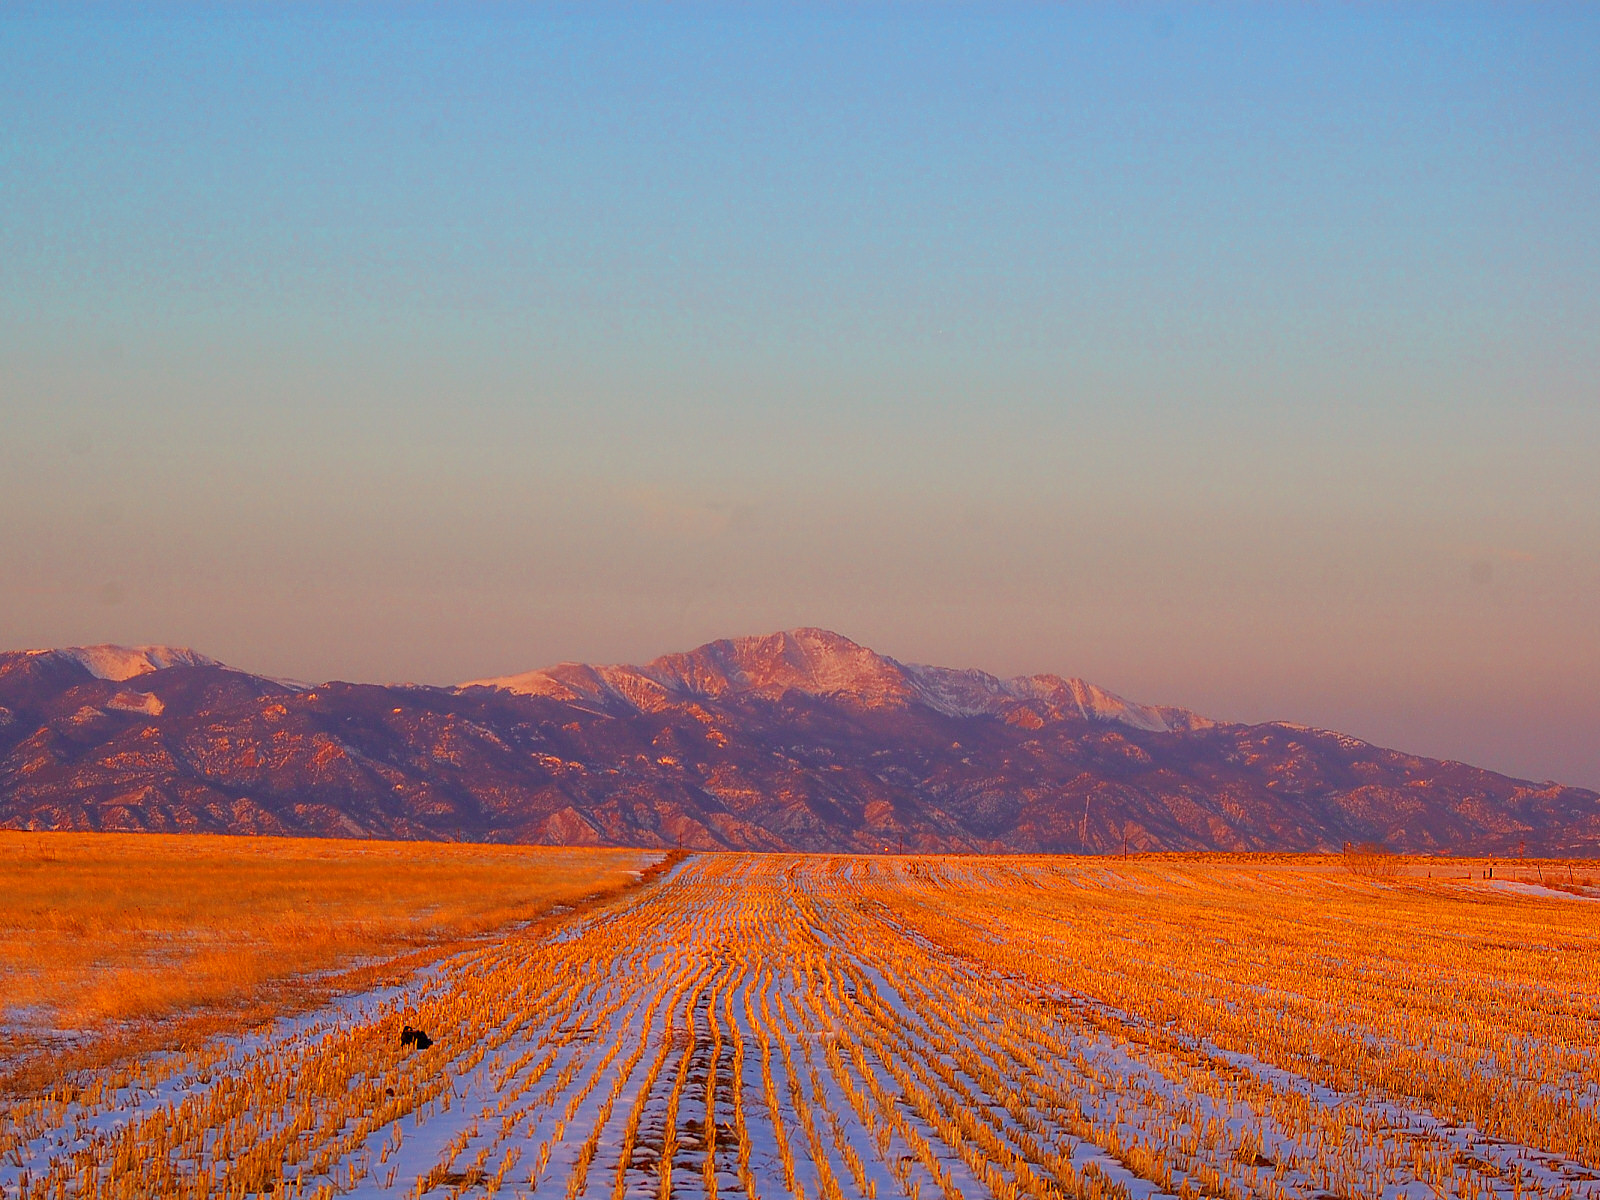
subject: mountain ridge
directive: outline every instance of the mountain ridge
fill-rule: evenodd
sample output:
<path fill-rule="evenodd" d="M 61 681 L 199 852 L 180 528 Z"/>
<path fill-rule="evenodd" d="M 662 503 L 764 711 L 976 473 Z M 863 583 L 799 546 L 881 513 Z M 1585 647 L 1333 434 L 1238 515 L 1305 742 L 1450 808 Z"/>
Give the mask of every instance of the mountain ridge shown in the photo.
<path fill-rule="evenodd" d="M 1072 704 L 1087 719 L 1112 720 L 1153 731 L 1206 728 L 1219 723 L 1179 707 L 1145 705 L 1129 701 L 1082 679 L 1040 674 L 1002 679 L 980 670 L 900 663 L 828 630 L 803 627 L 768 635 L 717 640 L 687 652 L 661 656 L 642 666 L 566 663 L 510 676 L 470 681 L 457 688 L 491 687 L 526 695 L 544 695 L 566 700 L 616 698 L 645 709 L 652 687 L 665 695 L 720 697 L 730 691 L 776 698 L 788 689 L 821 696 L 845 696 L 871 705 L 920 703 L 951 716 L 997 715 L 1010 703 L 1034 701 L 1057 706 Z"/>
<path fill-rule="evenodd" d="M 45 829 L 138 829 L 851 852 L 1102 852 L 1125 849 L 1328 850 L 1351 841 L 1382 841 L 1401 851 L 1600 853 L 1600 794 L 1393 751 L 1340 733 L 1275 722 L 1252 725 L 1214 721 L 1181 708 L 1137 704 L 1080 679 L 1035 674 L 1004 679 L 979 671 L 900 663 L 828 630 L 806 629 L 721 640 L 633 667 L 572 663 L 449 687 L 332 682 L 302 686 L 236 670 L 185 647 L 83 647 L 0 653 L 0 826 Z"/>
<path fill-rule="evenodd" d="M 180 665 L 197 666 L 223 666 L 220 662 L 186 647 L 159 645 L 128 646 L 107 643 L 95 645 L 25 650 L 28 655 L 41 658 L 55 657 L 74 661 L 98 678 L 120 682 L 142 675 Z"/>

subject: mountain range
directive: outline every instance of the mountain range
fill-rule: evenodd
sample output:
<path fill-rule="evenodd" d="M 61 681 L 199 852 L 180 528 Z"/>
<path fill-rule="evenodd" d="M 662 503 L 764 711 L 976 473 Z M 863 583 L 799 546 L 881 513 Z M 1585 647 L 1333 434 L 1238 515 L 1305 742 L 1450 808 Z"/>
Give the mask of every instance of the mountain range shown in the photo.
<path fill-rule="evenodd" d="M 186 648 L 101 646 L 0 653 L 0 827 L 42 829 L 144 830 L 863 852 L 1120 852 L 1126 850 L 1316 850 L 1369 841 L 1412 852 L 1590 854 L 1600 852 L 1600 794 L 1385 749 L 1342 734 L 1279 722 L 1249 725 L 1211 720 L 1181 708 L 1132 703 L 1083 680 L 1044 675 L 1014 677 L 901 663 L 826 630 L 803 630 L 718 641 L 638 667 L 571 664 L 449 687 L 332 682 L 309 687 L 242 672 Z"/>

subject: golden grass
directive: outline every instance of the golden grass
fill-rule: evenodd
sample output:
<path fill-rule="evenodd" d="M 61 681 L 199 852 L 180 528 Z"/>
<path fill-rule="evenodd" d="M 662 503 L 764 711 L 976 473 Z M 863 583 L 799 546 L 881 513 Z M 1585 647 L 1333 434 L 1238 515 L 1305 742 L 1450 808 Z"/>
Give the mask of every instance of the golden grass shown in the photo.
<path fill-rule="evenodd" d="M 1418 1101 L 1442 1121 L 1467 1122 L 1486 1135 L 1561 1155 L 1591 1167 L 1600 1165 L 1600 1114 L 1594 1102 L 1600 1071 L 1594 1036 L 1600 991 L 1600 893 L 1582 884 L 1594 864 L 1500 860 L 1493 884 L 1484 885 L 1484 863 L 1408 861 L 1386 878 L 1327 870 L 1322 861 L 1271 866 L 1244 856 L 1182 862 L 1155 856 L 1140 860 L 1015 860 L 966 871 L 948 862 L 924 869 L 927 884 L 886 900 L 906 924 L 995 975 L 1027 977 L 1044 994 L 1082 997 L 1094 1004 L 1094 1024 L 1182 1057 L 1188 1047 L 1205 1043 L 1228 1053 L 1246 1053 L 1324 1088 Z M 1497 885 L 1566 882 L 1581 900 L 1506 892 Z M 1402 1153 L 1399 1139 L 1374 1157 Z M 1329 1123 L 1329 1139 L 1346 1132 Z"/>
<path fill-rule="evenodd" d="M 92 1030 L 111 1022 L 159 1018 L 190 1008 L 238 1003 L 272 982 L 345 967 L 353 962 L 465 937 L 534 917 L 630 883 L 649 856 L 630 850 L 171 835 L 0 832 L 0 1018 L 14 1025 Z"/>
<path fill-rule="evenodd" d="M 1600 906 L 1592 900 L 1496 887 L 1481 878 L 1487 863 L 1404 861 L 1382 877 L 1352 871 L 1340 856 L 1141 856 L 1119 859 L 701 855 L 651 886 L 599 899 L 581 914 L 488 939 L 441 962 L 428 981 L 359 1011 L 238 1047 L 205 1045 L 68 1078 L 0 1107 L 0 1192 L 34 1199 L 371 1194 L 625 1197 L 686 1195 L 933 1200 L 1130 1200 L 1151 1195 L 1224 1198 L 1600 1200 Z M 1581 863 L 1500 865 L 1496 883 L 1567 876 L 1583 890 Z M 409 1053 L 397 1040 L 402 1022 L 431 1030 L 435 1046 Z"/>

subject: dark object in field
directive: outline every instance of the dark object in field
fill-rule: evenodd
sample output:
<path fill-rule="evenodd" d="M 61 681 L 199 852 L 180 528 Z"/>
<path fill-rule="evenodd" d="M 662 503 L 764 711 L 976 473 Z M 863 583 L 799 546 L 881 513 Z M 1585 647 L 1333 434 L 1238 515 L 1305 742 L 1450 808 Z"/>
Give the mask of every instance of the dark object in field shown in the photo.
<path fill-rule="evenodd" d="M 414 1029 L 408 1025 L 404 1025 L 401 1035 L 401 1047 L 413 1046 L 420 1050 L 426 1050 L 434 1043 L 427 1033 L 419 1029 Z"/>

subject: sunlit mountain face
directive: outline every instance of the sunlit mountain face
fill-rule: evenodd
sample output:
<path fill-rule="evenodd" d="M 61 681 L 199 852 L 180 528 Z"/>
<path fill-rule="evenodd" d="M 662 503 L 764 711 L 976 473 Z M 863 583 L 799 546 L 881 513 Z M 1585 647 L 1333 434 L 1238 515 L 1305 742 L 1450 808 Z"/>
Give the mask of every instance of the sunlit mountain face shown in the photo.
<path fill-rule="evenodd" d="M 982 672 L 903 664 L 825 630 L 801 629 L 769 636 L 723 640 L 635 667 L 570 664 L 447 688 L 329 683 L 311 687 L 245 674 L 185 648 L 99 646 L 0 654 L 0 825 L 40 829 L 175 830 L 586 844 L 848 851 L 1120 852 L 1125 850 L 1306 850 L 1374 840 L 1404 851 L 1571 853 L 1600 852 L 1600 794 L 1391 751 L 1337 733 L 1280 723 L 1244 725 L 1215 722 L 1183 709 L 1130 702 L 1082 680 L 1045 675 L 1000 679 Z"/>

